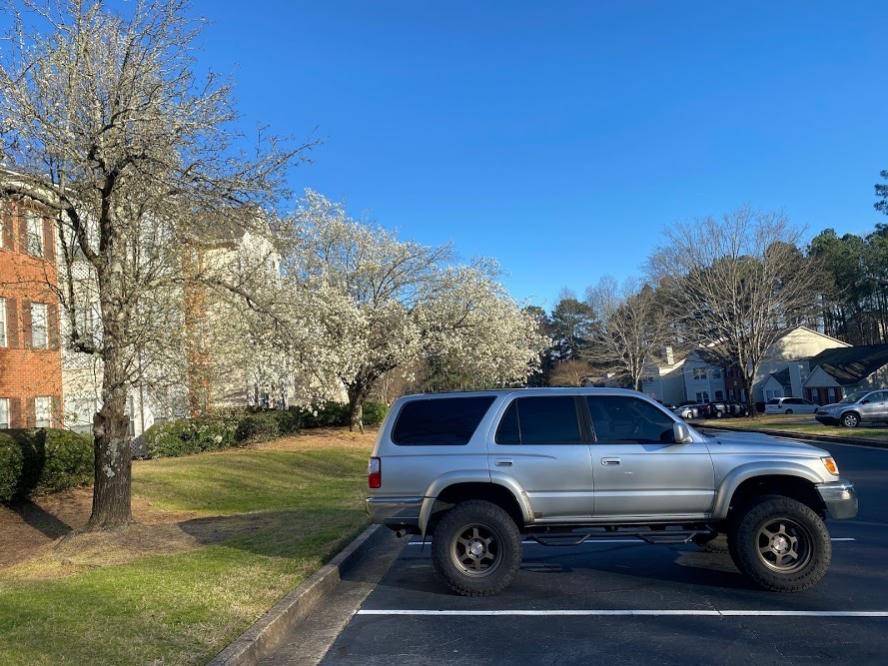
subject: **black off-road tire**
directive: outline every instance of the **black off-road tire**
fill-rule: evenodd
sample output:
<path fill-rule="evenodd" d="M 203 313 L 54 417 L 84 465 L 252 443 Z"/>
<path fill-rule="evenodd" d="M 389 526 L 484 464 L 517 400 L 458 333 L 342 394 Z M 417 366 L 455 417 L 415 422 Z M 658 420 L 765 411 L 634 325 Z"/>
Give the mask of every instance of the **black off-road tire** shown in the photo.
<path fill-rule="evenodd" d="M 819 582 L 827 572 L 831 559 L 831 542 L 829 533 L 822 518 L 808 506 L 794 499 L 782 496 L 768 496 L 746 508 L 745 512 L 732 522 L 728 535 L 729 552 L 737 568 L 759 587 L 767 590 L 783 592 L 795 592 L 811 588 Z M 770 567 L 765 560 L 776 557 L 772 551 L 762 555 L 759 551 L 769 542 L 768 529 L 776 525 L 787 527 L 787 533 L 798 542 L 795 547 L 800 555 L 797 562 L 780 570 L 773 561 Z M 778 528 L 777 536 L 784 534 Z"/>
<path fill-rule="evenodd" d="M 480 500 L 470 500 L 458 504 L 443 515 L 435 529 L 432 542 L 432 561 L 436 573 L 449 588 L 460 595 L 478 597 L 498 594 L 511 583 L 518 571 L 522 560 L 522 539 L 516 523 L 506 511 L 491 502 Z M 457 555 L 465 550 L 460 539 L 476 527 L 480 528 L 478 534 L 487 534 L 494 540 L 496 556 L 486 572 L 469 573 L 457 560 Z"/>

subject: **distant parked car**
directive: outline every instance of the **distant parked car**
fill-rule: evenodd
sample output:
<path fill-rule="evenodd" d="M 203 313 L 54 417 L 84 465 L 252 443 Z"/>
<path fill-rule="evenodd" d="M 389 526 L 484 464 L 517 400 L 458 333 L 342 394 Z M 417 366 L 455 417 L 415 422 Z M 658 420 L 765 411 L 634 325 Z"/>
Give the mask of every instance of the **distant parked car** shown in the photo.
<path fill-rule="evenodd" d="M 843 398 L 840 402 L 819 407 L 815 413 L 816 420 L 825 424 L 836 425 L 840 424 L 849 428 L 857 427 L 861 422 L 888 422 L 888 389 L 881 389 L 877 390 L 863 390 L 854 392 Z"/>
<path fill-rule="evenodd" d="M 672 410 L 676 415 L 685 420 L 697 418 L 698 416 L 698 405 L 691 403 L 680 405 Z"/>
<path fill-rule="evenodd" d="M 725 403 L 727 410 L 727 415 L 733 417 L 749 416 L 749 408 L 747 404 L 736 402 Z"/>
<path fill-rule="evenodd" d="M 812 414 L 817 411 L 818 405 L 802 398 L 792 397 L 784 397 L 768 400 L 765 404 L 765 414 Z"/>
<path fill-rule="evenodd" d="M 729 416 L 727 403 L 720 401 L 706 403 L 709 411 L 709 418 L 721 418 Z"/>

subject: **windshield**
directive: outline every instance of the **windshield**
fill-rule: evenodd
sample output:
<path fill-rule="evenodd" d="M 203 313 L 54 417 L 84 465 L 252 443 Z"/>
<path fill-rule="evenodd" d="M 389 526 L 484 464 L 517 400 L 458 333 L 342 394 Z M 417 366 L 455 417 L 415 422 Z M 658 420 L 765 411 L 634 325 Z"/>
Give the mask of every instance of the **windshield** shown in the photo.
<path fill-rule="evenodd" d="M 868 391 L 855 391 L 848 395 L 843 398 L 840 402 L 843 403 L 852 403 L 856 402 L 862 398 L 870 392 Z"/>

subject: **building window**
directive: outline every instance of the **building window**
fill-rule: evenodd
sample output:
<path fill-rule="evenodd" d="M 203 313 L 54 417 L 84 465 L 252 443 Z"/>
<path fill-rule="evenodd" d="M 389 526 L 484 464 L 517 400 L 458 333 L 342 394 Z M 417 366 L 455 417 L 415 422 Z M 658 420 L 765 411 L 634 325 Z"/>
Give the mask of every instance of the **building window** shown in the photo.
<path fill-rule="evenodd" d="M 715 401 L 719 401 L 723 400 L 723 392 L 720 390 L 716 390 L 715 393 Z"/>
<path fill-rule="evenodd" d="M 38 258 L 44 256 L 43 222 L 41 218 L 31 212 L 26 215 L 26 249 L 27 253 Z"/>
<path fill-rule="evenodd" d="M 706 368 L 696 367 L 698 368 L 693 368 L 693 380 L 707 380 L 707 375 Z"/>
<path fill-rule="evenodd" d="M 47 396 L 35 397 L 35 427 L 40 428 L 48 428 L 52 427 L 52 398 Z"/>
<path fill-rule="evenodd" d="M 703 391 L 705 392 L 697 392 L 696 395 L 696 399 L 698 403 L 704 403 L 709 401 L 709 396 L 708 392 Z"/>
<path fill-rule="evenodd" d="M 10 429 L 10 407 L 8 398 L 0 398 L 0 430 L 6 429 Z"/>
<path fill-rule="evenodd" d="M 715 367 L 712 371 L 712 378 L 716 379 L 720 379 L 721 377 L 721 369 Z"/>
<path fill-rule="evenodd" d="M 44 349 L 48 348 L 48 309 L 46 304 L 32 303 L 31 308 L 32 348 L 39 349 Z"/>
<path fill-rule="evenodd" d="M 4 347 L 8 346 L 7 327 L 6 299 L 0 297 L 0 347 Z"/>

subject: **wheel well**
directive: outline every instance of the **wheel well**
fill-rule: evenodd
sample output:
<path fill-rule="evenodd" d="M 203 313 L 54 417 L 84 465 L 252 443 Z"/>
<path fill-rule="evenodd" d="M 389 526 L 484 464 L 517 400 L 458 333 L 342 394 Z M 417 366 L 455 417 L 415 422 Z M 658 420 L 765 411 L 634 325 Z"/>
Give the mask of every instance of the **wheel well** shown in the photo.
<path fill-rule="evenodd" d="M 843 418 L 848 414 L 853 414 L 858 417 L 859 420 L 860 416 L 859 412 L 853 409 L 848 409 L 850 410 L 846 410 L 841 413 L 839 419 Z"/>
<path fill-rule="evenodd" d="M 432 533 L 436 524 L 445 511 L 458 503 L 469 500 L 484 500 L 498 505 L 510 515 L 520 529 L 524 524 L 524 517 L 520 506 L 517 500 L 509 489 L 496 483 L 474 482 L 453 484 L 444 489 L 437 497 L 432 512 L 427 533 Z"/>
<path fill-rule="evenodd" d="M 734 512 L 747 506 L 758 497 L 769 495 L 779 495 L 795 499 L 805 504 L 822 516 L 825 515 L 826 509 L 825 504 L 815 488 L 813 483 L 803 478 L 789 475 L 768 475 L 755 477 L 748 479 L 740 484 L 732 496 L 728 516 L 729 520 Z"/>

